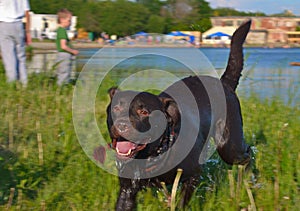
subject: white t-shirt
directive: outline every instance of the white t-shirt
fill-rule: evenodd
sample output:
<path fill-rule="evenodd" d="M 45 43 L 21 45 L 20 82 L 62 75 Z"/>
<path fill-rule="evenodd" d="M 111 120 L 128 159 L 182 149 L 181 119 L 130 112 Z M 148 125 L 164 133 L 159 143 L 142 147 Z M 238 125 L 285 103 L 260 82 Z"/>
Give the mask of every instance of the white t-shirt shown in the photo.
<path fill-rule="evenodd" d="M 25 11 L 29 11 L 30 10 L 30 6 L 28 0 L 0 0 L 0 21 L 7 22 L 12 22 L 21 21 L 25 14 Z"/>

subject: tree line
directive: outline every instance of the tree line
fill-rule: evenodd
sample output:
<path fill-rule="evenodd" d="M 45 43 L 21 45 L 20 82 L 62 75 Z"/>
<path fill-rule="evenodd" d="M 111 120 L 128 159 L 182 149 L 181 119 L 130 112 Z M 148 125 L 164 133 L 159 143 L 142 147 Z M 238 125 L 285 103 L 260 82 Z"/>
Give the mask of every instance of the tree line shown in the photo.
<path fill-rule="evenodd" d="M 237 11 L 231 8 L 222 8 L 212 9 L 207 1 L 203 0 L 139 0 L 134 1 L 120 0 L 109 0 L 105 1 L 101 0 L 49 0 L 45 1 L 35 0 L 30 0 L 31 9 L 34 13 L 41 14 L 56 14 L 59 9 L 63 8 L 67 8 L 72 11 L 74 15 L 78 17 L 77 28 L 83 28 L 87 31 L 99 33 L 104 32 L 121 36 L 131 35 L 139 31 L 158 33 L 167 33 L 174 30 L 194 30 L 204 32 L 211 27 L 210 17 L 215 16 L 267 16 L 263 13 L 250 13 Z"/>

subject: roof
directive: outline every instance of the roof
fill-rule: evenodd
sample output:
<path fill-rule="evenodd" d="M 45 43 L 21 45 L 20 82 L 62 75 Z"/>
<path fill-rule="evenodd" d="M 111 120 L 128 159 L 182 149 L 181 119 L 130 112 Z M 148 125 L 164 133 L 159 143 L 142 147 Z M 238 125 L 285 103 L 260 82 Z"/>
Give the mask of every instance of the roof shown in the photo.
<path fill-rule="evenodd" d="M 191 36 L 193 35 L 186 34 L 179 31 L 174 31 L 176 32 L 172 32 L 166 35 L 177 36 Z"/>
<path fill-rule="evenodd" d="M 227 26 L 221 27 L 219 26 L 215 26 L 217 27 L 213 27 L 207 31 L 203 33 L 203 37 L 206 37 L 212 34 L 220 32 L 228 35 L 232 36 L 236 29 L 235 27 Z"/>
<path fill-rule="evenodd" d="M 231 37 L 231 36 L 222 32 L 217 32 L 212 34 L 211 34 L 206 37 L 208 37 L 212 38 L 217 37 Z"/>

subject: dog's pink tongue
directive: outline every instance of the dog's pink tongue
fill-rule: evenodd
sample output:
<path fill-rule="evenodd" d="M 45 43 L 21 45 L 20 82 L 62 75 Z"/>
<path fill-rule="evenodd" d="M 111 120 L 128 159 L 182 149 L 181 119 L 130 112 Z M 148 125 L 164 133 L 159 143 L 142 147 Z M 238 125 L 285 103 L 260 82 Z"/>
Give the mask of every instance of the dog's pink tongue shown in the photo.
<path fill-rule="evenodd" d="M 131 150 L 135 149 L 136 148 L 136 144 L 135 144 L 131 142 L 121 141 L 123 142 L 117 142 L 116 147 L 119 153 L 126 154 Z"/>

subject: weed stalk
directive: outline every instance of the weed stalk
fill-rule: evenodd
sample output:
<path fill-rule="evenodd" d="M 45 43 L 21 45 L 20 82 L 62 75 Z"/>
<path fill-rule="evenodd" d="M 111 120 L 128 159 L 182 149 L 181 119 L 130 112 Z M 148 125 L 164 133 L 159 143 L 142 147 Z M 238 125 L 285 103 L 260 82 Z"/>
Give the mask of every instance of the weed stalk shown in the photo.
<path fill-rule="evenodd" d="M 37 137 L 38 145 L 38 150 L 39 164 L 42 165 L 43 165 L 44 161 L 43 158 L 43 147 L 42 138 L 42 134 L 39 132 L 38 132 L 37 133 Z M 40 124 L 38 120 L 36 123 L 36 125 L 37 131 L 40 131 L 39 130 L 40 128 Z"/>
<path fill-rule="evenodd" d="M 18 194 L 17 205 L 16 210 L 21 210 L 22 200 L 22 198 L 23 194 L 22 189 L 18 189 Z"/>
<path fill-rule="evenodd" d="M 251 211 L 256 211 L 256 209 L 257 211 L 256 206 L 252 192 L 249 186 L 247 181 L 244 179 L 244 185 L 246 189 L 247 193 L 248 196 L 251 204 Z"/>
<path fill-rule="evenodd" d="M 46 209 L 46 204 L 44 200 L 42 200 L 41 203 L 41 211 L 45 211 Z"/>
<path fill-rule="evenodd" d="M 167 200 L 169 200 L 169 193 L 166 186 L 165 182 L 161 182 L 161 187 L 162 185 L 164 195 Z"/>
<path fill-rule="evenodd" d="M 231 199 L 234 199 L 235 197 L 235 190 L 234 183 L 234 179 L 233 175 L 232 170 L 228 170 L 228 174 L 230 189 L 230 195 Z"/>
<path fill-rule="evenodd" d="M 181 176 L 183 171 L 182 169 L 177 169 L 177 173 L 173 184 L 171 195 L 171 211 L 175 211 L 176 207 L 176 195 L 177 189 L 179 182 Z"/>
<path fill-rule="evenodd" d="M 244 166 L 242 165 L 238 165 L 238 174 L 237 183 L 235 197 L 236 195 L 236 209 L 239 210 L 240 198 L 241 191 L 243 178 Z"/>
<path fill-rule="evenodd" d="M 6 210 L 9 210 L 12 204 L 15 191 L 15 188 L 10 188 L 10 193 L 8 203 L 7 202 Z"/>
<path fill-rule="evenodd" d="M 14 140 L 13 133 L 14 127 L 13 120 L 13 116 L 11 113 L 9 116 L 9 141 L 8 145 L 9 143 L 8 147 L 10 150 L 13 149 L 13 145 L 14 141 L 13 138 Z"/>

